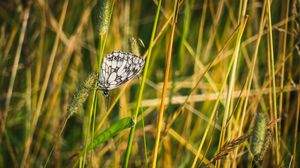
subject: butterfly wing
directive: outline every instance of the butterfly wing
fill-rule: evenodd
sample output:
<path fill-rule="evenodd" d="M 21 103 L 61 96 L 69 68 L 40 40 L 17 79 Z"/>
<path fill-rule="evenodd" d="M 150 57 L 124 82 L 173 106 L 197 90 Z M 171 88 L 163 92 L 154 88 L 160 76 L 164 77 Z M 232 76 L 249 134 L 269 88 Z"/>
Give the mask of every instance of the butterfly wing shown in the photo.
<path fill-rule="evenodd" d="M 117 72 L 117 74 L 119 78 L 117 78 L 117 83 L 119 84 L 118 86 L 122 84 L 127 82 L 129 80 L 136 76 L 136 75 L 140 73 L 144 66 L 145 61 L 144 60 L 142 57 L 137 56 L 127 53 L 125 53 L 125 61 L 124 65 L 119 68 Z"/>
<path fill-rule="evenodd" d="M 130 53 L 120 52 L 113 52 L 104 58 L 101 69 L 100 73 L 99 84 L 100 88 L 107 90 L 111 90 L 118 87 L 134 77 L 139 73 L 140 73 L 142 69 L 144 66 L 145 60 L 141 57 L 134 55 Z"/>

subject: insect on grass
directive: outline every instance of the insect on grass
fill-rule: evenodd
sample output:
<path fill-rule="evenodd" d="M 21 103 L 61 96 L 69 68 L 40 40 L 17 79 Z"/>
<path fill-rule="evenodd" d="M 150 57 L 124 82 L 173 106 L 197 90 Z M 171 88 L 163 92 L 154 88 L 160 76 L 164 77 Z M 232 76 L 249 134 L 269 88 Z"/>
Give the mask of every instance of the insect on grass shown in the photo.
<path fill-rule="evenodd" d="M 133 54 L 119 51 L 115 51 L 107 55 L 104 59 L 101 67 L 98 85 L 98 88 L 102 90 L 104 96 L 108 96 L 108 92 L 120 86 L 130 80 L 136 76 L 140 73 L 144 66 L 145 62 L 144 58 Z"/>

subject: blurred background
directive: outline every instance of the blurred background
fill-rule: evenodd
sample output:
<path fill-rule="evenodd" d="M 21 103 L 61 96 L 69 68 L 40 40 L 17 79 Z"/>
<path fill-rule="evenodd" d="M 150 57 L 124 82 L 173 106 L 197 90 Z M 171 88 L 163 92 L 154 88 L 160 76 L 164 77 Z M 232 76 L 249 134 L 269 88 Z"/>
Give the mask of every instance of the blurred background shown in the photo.
<path fill-rule="evenodd" d="M 145 47 L 141 47 L 141 52 L 150 62 L 131 152 L 128 167 L 145 167 L 153 165 L 154 148 L 163 87 L 167 85 L 167 91 L 159 150 L 157 157 L 156 167 L 199 167 L 203 166 L 230 167 L 251 167 L 256 164 L 266 167 L 299 167 L 299 129 L 300 95 L 299 89 L 300 71 L 300 0 L 271 1 L 253 0 L 244 1 L 234 0 L 164 0 L 161 5 L 151 55 L 149 55 L 149 46 L 159 0 L 115 0 L 110 24 L 104 49 L 104 56 L 114 51 L 130 52 L 130 44 L 128 40 L 132 37 L 142 40 Z M 91 109 L 95 103 L 94 127 L 103 131 L 122 118 L 134 116 L 141 78 L 135 78 L 126 85 L 112 91 L 106 99 L 100 91 L 96 92 L 96 102 L 91 94 L 75 114 L 66 120 L 68 106 L 79 87 L 92 72 L 97 72 L 100 39 L 97 27 L 97 15 L 102 12 L 96 6 L 104 1 L 88 0 L 0 0 L 0 9 L 0 167 L 83 167 L 120 167 L 124 161 L 130 129 L 126 129 L 83 156 L 78 156 L 94 132 L 90 125 Z M 172 52 L 171 68 L 166 70 L 166 58 L 171 46 Z M 256 135 L 262 136 L 256 155 L 254 151 Z M 265 115 L 264 124 L 260 125 L 259 111 Z M 168 83 L 163 83 L 166 71 L 170 71 Z M 178 18 L 176 23 L 172 18 L 175 14 Z M 84 157 L 86 163 L 79 165 Z M 178 2 L 178 11 L 173 10 Z M 62 128 L 65 120 L 67 124 Z"/>

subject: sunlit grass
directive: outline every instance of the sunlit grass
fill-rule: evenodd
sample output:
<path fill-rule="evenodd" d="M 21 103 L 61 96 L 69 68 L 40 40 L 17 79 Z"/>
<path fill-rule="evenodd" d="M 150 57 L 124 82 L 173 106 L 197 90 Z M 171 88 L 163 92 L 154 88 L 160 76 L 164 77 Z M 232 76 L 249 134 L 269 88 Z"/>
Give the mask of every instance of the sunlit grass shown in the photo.
<path fill-rule="evenodd" d="M 255 166 L 272 167 L 299 167 L 299 144 L 300 81 L 299 2 L 294 0 L 280 1 L 235 1 L 183 0 L 147 1 L 81 0 L 45 1 L 39 0 L 34 2 L 26 1 L 0 2 L 0 105 L 0 167 L 202 167 L 251 167 Z M 145 67 L 140 76 L 110 92 L 108 97 L 104 97 L 101 90 L 97 90 L 97 80 L 103 57 L 115 50 L 129 52 L 142 56 L 146 59 Z"/>

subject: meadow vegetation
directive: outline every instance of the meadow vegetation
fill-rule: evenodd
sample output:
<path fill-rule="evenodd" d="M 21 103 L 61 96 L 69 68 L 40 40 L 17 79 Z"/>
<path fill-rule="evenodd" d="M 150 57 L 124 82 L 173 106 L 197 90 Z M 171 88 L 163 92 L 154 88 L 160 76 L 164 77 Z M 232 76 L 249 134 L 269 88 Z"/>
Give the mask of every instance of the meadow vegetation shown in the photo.
<path fill-rule="evenodd" d="M 0 3 L 0 167 L 188 167 L 300 167 L 299 128 L 300 96 L 300 0 L 294 0 L 147 0 L 127 0 L 123 1 L 111 0 L 5 0 Z M 101 66 L 103 58 L 113 51 L 130 52 L 145 58 L 146 62 L 141 74 L 120 87 L 112 90 L 106 98 L 97 86 Z"/>

